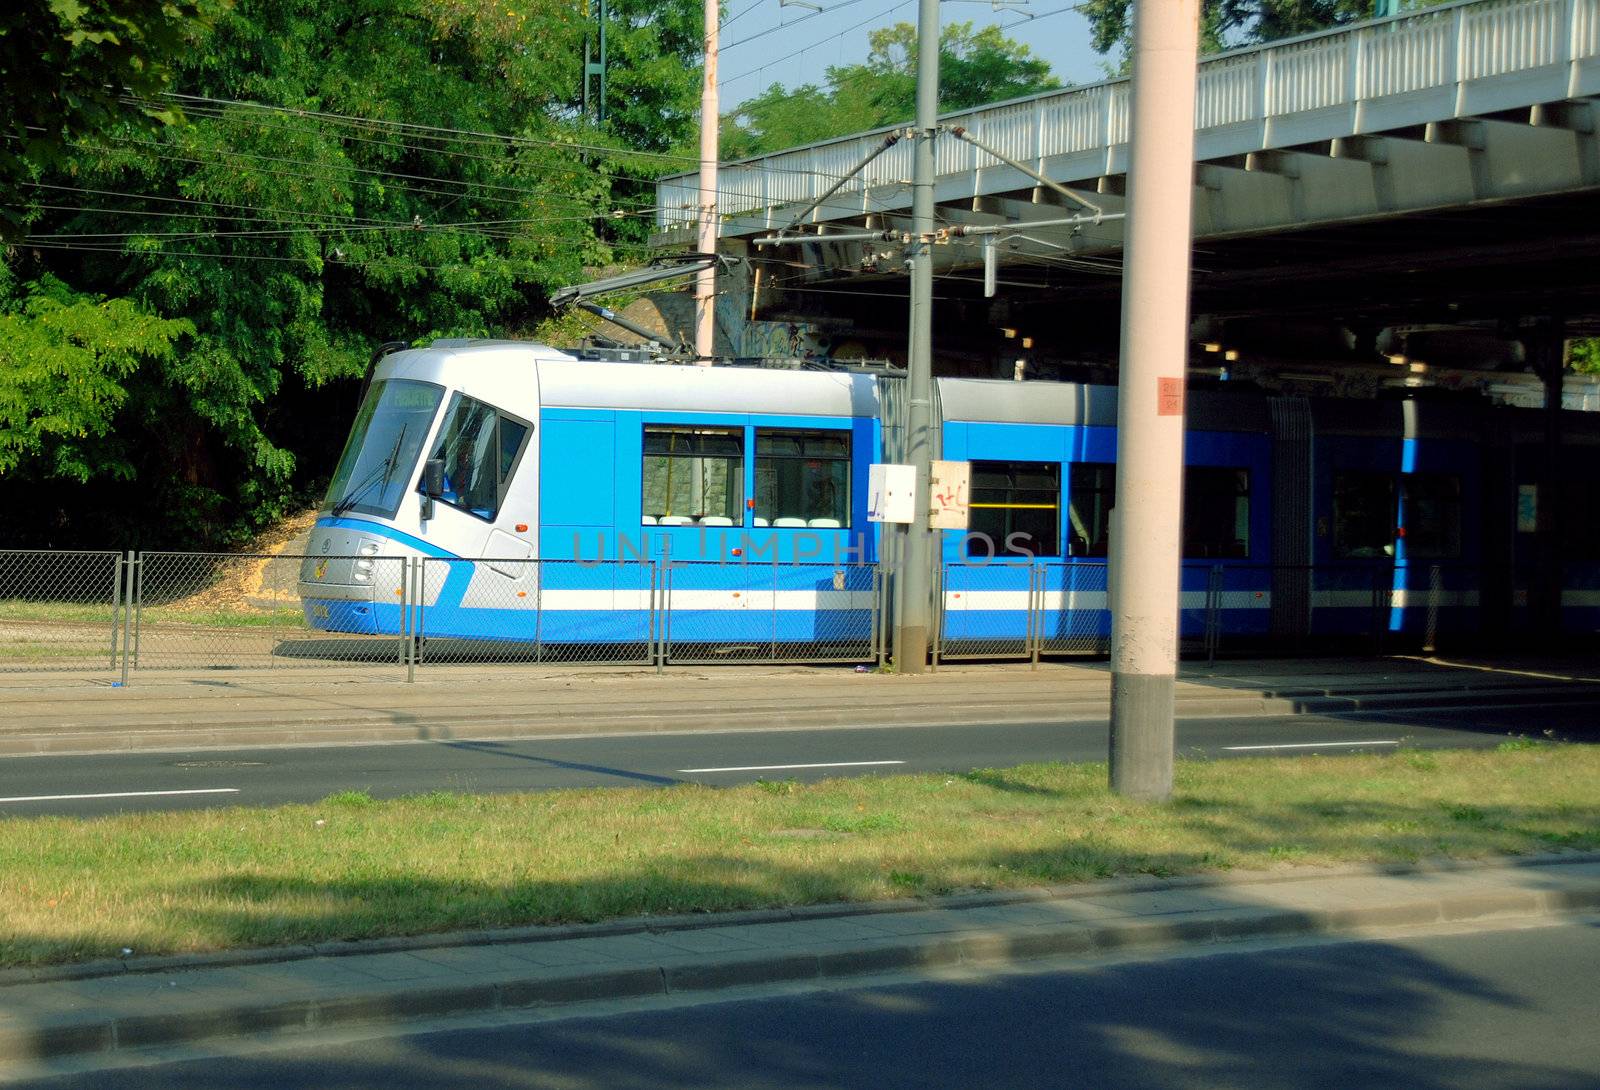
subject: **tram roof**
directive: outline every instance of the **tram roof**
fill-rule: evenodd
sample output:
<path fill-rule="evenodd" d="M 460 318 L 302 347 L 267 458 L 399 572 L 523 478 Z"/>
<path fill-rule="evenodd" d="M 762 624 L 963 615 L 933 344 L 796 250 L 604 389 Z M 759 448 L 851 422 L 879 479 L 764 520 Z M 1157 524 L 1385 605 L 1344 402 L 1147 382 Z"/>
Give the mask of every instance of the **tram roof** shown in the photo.
<path fill-rule="evenodd" d="M 559 407 L 840 417 L 872 417 L 878 414 L 877 383 L 870 374 L 590 361 L 549 357 L 538 360 L 541 404 L 548 407 Z"/>

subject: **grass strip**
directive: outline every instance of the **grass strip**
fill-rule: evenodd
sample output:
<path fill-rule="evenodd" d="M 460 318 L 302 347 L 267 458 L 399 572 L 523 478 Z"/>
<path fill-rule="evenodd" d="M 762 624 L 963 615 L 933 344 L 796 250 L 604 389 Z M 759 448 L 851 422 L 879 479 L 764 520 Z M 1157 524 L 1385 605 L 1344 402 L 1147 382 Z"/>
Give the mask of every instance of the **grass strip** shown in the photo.
<path fill-rule="evenodd" d="M 1510 854 L 1600 847 L 1600 748 L 1512 742 L 1495 751 L 1404 751 L 1387 755 L 1179 762 L 1175 798 L 1167 804 L 1138 804 L 1107 792 L 1105 765 L 1046 764 L 968 773 L 841 779 L 806 785 L 781 780 L 725 789 L 689 785 L 484 796 L 441 792 L 386 802 L 352 790 L 307 807 L 233 808 L 88 819 L 16 818 L 0 822 L 0 962 L 11 967 L 108 956 L 128 947 L 145 955 L 434 931 L 902 897 L 1106 878 Z"/>
<path fill-rule="evenodd" d="M 268 627 L 308 629 L 301 609 L 297 606 L 249 609 L 203 608 L 181 608 L 169 606 L 145 605 L 139 610 L 142 624 L 164 624 L 213 628 L 264 628 Z M 0 622 L 110 625 L 121 620 L 121 614 L 112 604 L 78 603 L 54 601 L 0 600 Z"/>

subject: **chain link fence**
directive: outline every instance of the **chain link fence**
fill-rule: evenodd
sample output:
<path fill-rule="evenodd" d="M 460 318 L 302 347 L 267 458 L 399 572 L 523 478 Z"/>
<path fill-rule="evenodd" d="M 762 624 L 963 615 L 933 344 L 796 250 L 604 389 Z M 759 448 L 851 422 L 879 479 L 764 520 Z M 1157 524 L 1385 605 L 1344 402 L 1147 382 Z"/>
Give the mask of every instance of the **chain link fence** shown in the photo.
<path fill-rule="evenodd" d="M 401 667 L 406 649 L 402 636 L 407 560 L 372 556 L 328 556 L 147 552 L 133 559 L 132 620 L 127 659 L 131 668 L 181 670 L 351 666 Z"/>
<path fill-rule="evenodd" d="M 724 662 L 886 662 L 892 609 L 892 573 L 869 564 L 574 561 L 146 552 L 0 550 L 0 672 L 64 671 L 130 677 L 132 672 L 337 667 L 382 673 L 469 664 L 609 664 L 648 668 Z M 1209 562 L 1182 567 L 1180 636 L 1185 654 L 1447 650 L 1528 630 L 1536 617 L 1528 573 L 1463 564 L 1383 561 L 1294 567 Z M 1109 653 L 1112 595 L 1108 566 L 1102 559 L 947 565 L 937 571 L 933 662 Z M 1568 590 L 1562 621 L 1595 627 L 1600 591 Z"/>
<path fill-rule="evenodd" d="M 1111 614 L 1108 567 L 1104 561 L 1063 561 L 1040 564 L 1036 605 L 1041 615 L 1035 625 L 1039 652 L 1045 654 L 1107 654 L 1111 645 Z"/>
<path fill-rule="evenodd" d="M 1227 563 L 1183 564 L 1179 597 L 1179 640 L 1184 653 L 1214 661 L 1219 653 L 1277 653 L 1287 651 L 1368 652 L 1376 654 L 1403 649 L 1434 651 L 1443 646 L 1469 646 L 1491 634 L 1482 609 L 1485 571 L 1474 565 L 1419 562 L 1404 564 L 1331 565 L 1292 567 Z M 1108 654 L 1111 648 L 1112 582 L 1105 561 L 1069 561 L 945 565 L 938 573 L 934 663 L 962 659 L 1037 659 L 1043 655 Z"/>
<path fill-rule="evenodd" d="M 933 654 L 935 667 L 941 661 L 981 658 L 1026 658 L 1037 655 L 1039 611 L 1037 602 L 1040 567 L 1032 564 L 997 561 L 983 564 L 956 564 L 943 566 L 936 581 L 936 618 Z"/>
<path fill-rule="evenodd" d="M 652 665 L 660 660 L 659 571 L 654 561 L 560 561 L 517 559 L 425 558 L 419 562 L 410 601 L 416 605 L 414 664 L 577 663 Z"/>
<path fill-rule="evenodd" d="M 869 662 L 880 658 L 882 572 L 868 564 L 731 564 L 675 561 L 664 565 L 664 661 L 674 663 L 747 662 Z"/>
<path fill-rule="evenodd" d="M 110 551 L 78 552 L 39 550 L 0 550 L 0 672 L 43 671 L 111 671 L 117 668 L 122 647 L 125 557 Z"/>

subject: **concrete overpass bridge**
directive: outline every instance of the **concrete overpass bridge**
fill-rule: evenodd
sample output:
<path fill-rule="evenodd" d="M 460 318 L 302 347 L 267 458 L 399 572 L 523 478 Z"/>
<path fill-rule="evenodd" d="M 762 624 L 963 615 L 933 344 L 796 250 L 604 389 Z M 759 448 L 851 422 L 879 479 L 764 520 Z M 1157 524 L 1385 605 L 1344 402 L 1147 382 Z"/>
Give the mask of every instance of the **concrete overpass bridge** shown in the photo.
<path fill-rule="evenodd" d="M 1271 370 L 1278 382 L 1428 384 L 1462 373 L 1543 396 L 1529 368 L 1559 352 L 1560 337 L 1600 332 L 1600 0 L 1464 0 L 1408 14 L 1215 56 L 1200 65 L 1196 117 L 1194 304 L 1196 352 L 1212 347 L 1217 365 Z M 953 234 L 937 251 L 936 354 L 940 371 L 1010 375 L 1015 357 L 1041 375 L 1105 379 L 1116 358 L 1122 227 L 1112 220 L 1071 229 L 1048 224 L 1090 206 L 1120 212 L 1126 187 L 1129 82 L 1117 80 L 1019 99 L 943 117 L 1016 165 L 947 133 L 938 143 L 937 215 L 944 226 L 1000 227 L 996 293 L 984 295 L 982 241 Z M 838 348 L 893 356 L 904 335 L 904 282 L 898 242 L 830 237 L 909 228 L 911 141 L 897 142 L 847 178 L 893 131 L 877 130 L 724 166 L 718 182 L 722 245 L 755 259 L 745 315 L 814 324 Z M 658 239 L 692 241 L 697 179 L 685 173 L 658 182 Z M 800 214 L 800 244 L 753 247 Z"/>

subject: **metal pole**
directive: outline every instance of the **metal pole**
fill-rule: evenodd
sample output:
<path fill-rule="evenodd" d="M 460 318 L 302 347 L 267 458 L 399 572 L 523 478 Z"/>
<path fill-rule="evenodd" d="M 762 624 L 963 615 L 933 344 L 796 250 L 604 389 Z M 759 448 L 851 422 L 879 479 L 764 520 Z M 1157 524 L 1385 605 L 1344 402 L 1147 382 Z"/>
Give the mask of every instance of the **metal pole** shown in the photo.
<path fill-rule="evenodd" d="M 1116 585 L 1111 667 L 1110 787 L 1120 795 L 1153 800 L 1166 800 L 1172 791 L 1180 565 L 1184 380 L 1187 358 L 1195 92 L 1200 0 L 1136 0 L 1134 11 L 1126 243 L 1121 338 L 1116 485 L 1119 530 L 1111 542 Z"/>
<path fill-rule="evenodd" d="M 931 325 L 933 275 L 931 237 L 934 230 L 934 140 L 936 136 L 939 53 L 939 0 L 918 0 L 918 60 L 913 183 L 912 243 L 907 252 L 911 276 L 908 351 L 908 412 L 906 446 L 908 460 L 915 468 L 913 522 L 907 527 L 894 631 L 894 663 L 899 673 L 921 673 L 927 668 L 932 550 L 929 522 L 930 443 L 932 386 Z"/>
<path fill-rule="evenodd" d="M 717 245 L 716 200 L 718 156 L 718 97 L 717 80 L 719 0 L 705 0 L 705 47 L 700 126 L 700 151 L 698 249 L 702 253 L 714 253 Z M 708 367 L 714 359 L 715 302 L 715 264 L 698 273 L 696 284 L 695 362 Z"/>
<path fill-rule="evenodd" d="M 131 632 L 133 623 L 135 554 L 131 549 L 126 555 L 124 566 L 125 577 L 122 621 L 123 629 L 121 672 L 120 685 L 124 687 L 128 686 L 130 662 L 132 655 L 132 641 Z"/>
<path fill-rule="evenodd" d="M 112 595 L 113 613 L 110 637 L 110 651 L 108 669 L 115 670 L 117 666 L 119 632 L 122 624 L 121 611 L 122 601 L 123 557 L 119 554 L 114 556 L 113 565 Z"/>

